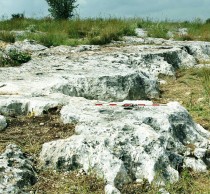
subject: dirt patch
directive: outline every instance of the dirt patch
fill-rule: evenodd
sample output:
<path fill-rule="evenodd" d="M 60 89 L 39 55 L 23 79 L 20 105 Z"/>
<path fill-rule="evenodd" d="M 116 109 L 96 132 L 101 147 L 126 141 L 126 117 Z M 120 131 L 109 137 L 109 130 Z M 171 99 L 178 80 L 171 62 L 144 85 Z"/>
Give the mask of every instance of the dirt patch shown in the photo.
<path fill-rule="evenodd" d="M 19 146 L 23 152 L 25 152 L 30 155 L 36 158 L 40 151 L 43 143 L 54 140 L 59 139 L 70 137 L 74 134 L 75 125 L 71 124 L 63 124 L 60 119 L 58 114 L 49 113 L 42 116 L 37 117 L 23 116 L 13 116 L 6 117 L 8 125 L 4 132 L 0 132 L 0 153 L 4 152 L 4 149 L 8 144 L 13 143 Z"/>

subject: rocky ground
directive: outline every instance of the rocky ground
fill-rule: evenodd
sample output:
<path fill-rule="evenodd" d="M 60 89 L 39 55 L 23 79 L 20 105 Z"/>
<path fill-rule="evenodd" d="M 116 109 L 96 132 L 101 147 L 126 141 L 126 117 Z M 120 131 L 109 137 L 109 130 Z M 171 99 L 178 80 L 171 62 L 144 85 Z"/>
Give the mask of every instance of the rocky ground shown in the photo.
<path fill-rule="evenodd" d="M 12 49 L 30 52 L 32 59 L 18 67 L 0 68 L 0 154 L 0 193 L 9 193 L 28 192 L 25 188 L 38 182 L 40 183 L 38 170 L 44 172 L 49 169 L 67 173 L 79 171 L 83 173 L 73 175 L 83 177 L 92 172 L 105 181 L 101 185 L 106 189 L 103 191 L 91 182 L 87 181 L 94 188 L 90 192 L 112 194 L 123 193 L 124 185 L 132 183 L 154 182 L 163 187 L 168 182 L 173 183 L 178 181 L 183 168 L 188 168 L 200 172 L 208 172 L 210 165 L 210 133 L 200 125 L 194 122 L 188 111 L 179 102 L 169 102 L 163 106 L 157 106 L 154 102 L 161 98 L 161 85 L 167 83 L 163 76 L 170 76 L 175 79 L 177 70 L 184 68 L 199 67 L 210 61 L 210 42 L 185 42 L 160 39 L 148 38 L 139 31 L 139 37 L 124 37 L 123 41 L 115 42 L 105 46 L 95 46 L 87 45 L 75 47 L 61 46 L 48 48 L 31 41 L 17 42 L 13 44 L 2 44 L 2 52 L 6 53 Z M 83 193 L 75 189 L 61 192 L 65 193 Z M 13 144 L 18 144 L 20 148 Z"/>

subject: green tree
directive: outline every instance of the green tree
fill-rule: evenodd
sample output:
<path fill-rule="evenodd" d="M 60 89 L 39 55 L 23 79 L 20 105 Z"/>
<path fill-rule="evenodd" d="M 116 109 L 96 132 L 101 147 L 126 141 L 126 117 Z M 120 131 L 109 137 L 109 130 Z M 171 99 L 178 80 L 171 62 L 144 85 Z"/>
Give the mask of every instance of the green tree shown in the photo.
<path fill-rule="evenodd" d="M 48 10 L 55 19 L 67 19 L 73 17 L 74 14 L 73 13 L 74 9 L 79 5 L 75 5 L 76 1 L 77 0 L 46 0 L 48 4 L 51 7 Z"/>

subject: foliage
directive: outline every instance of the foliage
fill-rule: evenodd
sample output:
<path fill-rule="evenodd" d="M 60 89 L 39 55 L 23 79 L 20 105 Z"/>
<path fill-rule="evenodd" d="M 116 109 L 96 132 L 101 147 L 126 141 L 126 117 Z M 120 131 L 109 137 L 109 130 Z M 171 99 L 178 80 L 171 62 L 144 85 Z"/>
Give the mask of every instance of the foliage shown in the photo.
<path fill-rule="evenodd" d="M 205 23 L 208 24 L 210 23 L 210 18 L 206 19 Z"/>
<path fill-rule="evenodd" d="M 18 66 L 29 61 L 31 59 L 31 55 L 30 54 L 26 52 L 22 52 L 15 49 L 11 50 L 7 53 L 8 54 L 1 52 L 0 55 L 0 67 L 1 67 Z"/>
<path fill-rule="evenodd" d="M 12 14 L 11 16 L 12 18 L 11 19 L 13 20 L 16 19 L 14 20 L 19 19 L 24 19 L 25 18 L 24 13 L 19 13 L 15 14 Z"/>
<path fill-rule="evenodd" d="M 26 52 L 22 52 L 15 49 L 11 50 L 8 52 L 8 55 L 15 63 L 20 64 L 28 62 L 31 58 L 30 54 L 29 54 Z"/>
<path fill-rule="evenodd" d="M 46 0 L 49 6 L 50 6 L 49 11 L 51 14 L 53 18 L 58 19 L 66 19 L 71 18 L 73 17 L 73 13 L 74 9 L 79 5 L 75 5 L 76 1 L 77 0 Z"/>

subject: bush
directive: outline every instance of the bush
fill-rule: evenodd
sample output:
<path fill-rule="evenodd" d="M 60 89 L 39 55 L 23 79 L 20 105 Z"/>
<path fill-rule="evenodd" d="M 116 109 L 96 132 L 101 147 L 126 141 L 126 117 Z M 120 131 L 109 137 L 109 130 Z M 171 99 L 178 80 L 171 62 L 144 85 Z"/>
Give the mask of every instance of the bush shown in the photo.
<path fill-rule="evenodd" d="M 26 52 L 22 52 L 15 49 L 11 50 L 7 53 L 7 54 L 1 51 L 0 54 L 0 67 L 18 66 L 29 61 L 30 59 L 31 61 L 31 56 L 30 54 Z"/>
<path fill-rule="evenodd" d="M 208 18 L 205 22 L 206 24 L 210 24 L 210 18 Z"/>
<path fill-rule="evenodd" d="M 19 13 L 15 14 L 12 14 L 11 16 L 12 18 L 11 17 L 12 20 L 17 19 L 24 19 L 25 18 L 24 13 Z"/>
<path fill-rule="evenodd" d="M 22 52 L 15 49 L 12 49 L 14 50 L 10 50 L 8 53 L 8 55 L 14 62 L 15 63 L 20 64 L 28 62 L 30 59 L 31 61 L 31 56 L 30 54 L 26 52 Z"/>

